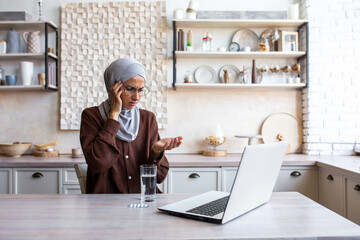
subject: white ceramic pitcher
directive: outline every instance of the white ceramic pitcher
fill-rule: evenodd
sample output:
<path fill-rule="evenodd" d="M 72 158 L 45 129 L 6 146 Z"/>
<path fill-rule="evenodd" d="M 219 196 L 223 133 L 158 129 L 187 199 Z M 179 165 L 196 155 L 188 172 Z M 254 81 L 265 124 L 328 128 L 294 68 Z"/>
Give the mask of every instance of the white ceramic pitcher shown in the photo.
<path fill-rule="evenodd" d="M 33 32 L 24 32 L 23 34 L 23 38 L 27 45 L 27 53 L 40 53 L 40 37 L 39 35 L 40 31 L 37 31 Z"/>

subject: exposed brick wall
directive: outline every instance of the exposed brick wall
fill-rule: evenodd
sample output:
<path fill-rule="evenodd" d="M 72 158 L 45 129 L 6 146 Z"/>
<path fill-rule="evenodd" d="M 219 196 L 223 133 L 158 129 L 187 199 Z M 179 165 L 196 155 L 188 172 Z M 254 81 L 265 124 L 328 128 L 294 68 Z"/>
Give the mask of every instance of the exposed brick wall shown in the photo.
<path fill-rule="evenodd" d="M 303 153 L 310 155 L 354 155 L 353 149 L 356 143 L 360 144 L 360 0 L 301 0 L 300 13 L 301 18 L 309 19 L 309 88 L 303 91 L 303 120 L 304 136 Z"/>

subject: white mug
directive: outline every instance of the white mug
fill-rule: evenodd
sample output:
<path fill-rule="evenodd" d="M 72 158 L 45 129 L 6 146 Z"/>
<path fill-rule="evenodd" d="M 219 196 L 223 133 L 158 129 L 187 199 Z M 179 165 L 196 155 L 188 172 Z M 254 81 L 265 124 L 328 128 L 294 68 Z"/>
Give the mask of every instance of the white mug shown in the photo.
<path fill-rule="evenodd" d="M 250 52 L 251 50 L 252 49 L 248 46 L 245 46 L 243 49 L 244 52 Z"/>
<path fill-rule="evenodd" d="M 173 19 L 183 19 L 184 17 L 183 9 L 177 8 L 179 9 L 175 9 L 173 13 Z"/>
<path fill-rule="evenodd" d="M 33 66 L 34 66 L 33 62 L 21 61 L 20 64 L 20 75 L 22 82 L 23 85 L 31 85 L 33 76 Z"/>

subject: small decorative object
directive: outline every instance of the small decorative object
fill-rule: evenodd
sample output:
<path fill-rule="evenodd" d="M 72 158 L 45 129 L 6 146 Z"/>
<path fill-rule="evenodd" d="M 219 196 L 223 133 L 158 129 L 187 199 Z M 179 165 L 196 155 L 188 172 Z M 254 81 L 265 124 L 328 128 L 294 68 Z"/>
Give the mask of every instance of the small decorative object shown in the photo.
<path fill-rule="evenodd" d="M 179 29 L 178 34 L 178 51 L 184 51 L 184 33 L 183 29 Z"/>
<path fill-rule="evenodd" d="M 45 73 L 39 73 L 38 76 L 38 84 L 41 85 L 45 85 Z"/>
<path fill-rule="evenodd" d="M 226 47 L 221 47 L 217 48 L 217 51 L 220 52 L 226 52 Z"/>
<path fill-rule="evenodd" d="M 42 6 L 43 0 L 38 0 L 39 10 L 39 16 L 38 21 L 42 21 L 43 20 L 42 17 L 42 8 L 41 10 Z"/>
<path fill-rule="evenodd" d="M 56 141 L 52 141 L 44 144 L 38 145 L 34 145 L 35 148 L 39 151 L 45 151 L 50 148 L 53 149 L 55 145 L 59 143 L 59 141 L 55 140 Z"/>
<path fill-rule="evenodd" d="M 294 83 L 300 83 L 301 81 L 300 77 L 296 77 L 294 81 Z"/>
<path fill-rule="evenodd" d="M 298 32 L 286 31 L 281 31 L 280 37 L 278 41 L 278 47 L 279 51 L 298 51 Z"/>
<path fill-rule="evenodd" d="M 196 19 L 197 9 L 198 11 L 199 2 L 194 0 L 191 0 L 189 3 L 188 7 L 186 11 L 187 19 Z"/>
<path fill-rule="evenodd" d="M 291 66 L 289 65 L 287 65 L 282 68 L 281 69 L 282 72 L 287 73 L 291 72 L 292 70 Z"/>
<path fill-rule="evenodd" d="M 80 148 L 73 148 L 72 151 L 72 158 L 78 158 L 82 157 L 82 152 Z"/>
<path fill-rule="evenodd" d="M 5 54 L 6 52 L 6 41 L 0 40 L 0 54 Z"/>
<path fill-rule="evenodd" d="M 218 124 L 215 129 L 213 128 L 210 130 L 212 131 L 216 130 L 215 131 L 214 133 L 207 137 L 203 137 L 202 140 L 204 143 L 211 146 L 211 148 L 203 151 L 203 155 L 206 156 L 210 156 L 214 157 L 225 156 L 227 155 L 227 151 L 225 150 L 216 150 L 217 146 L 221 145 L 226 141 L 226 137 L 223 134 L 221 127 Z"/>
<path fill-rule="evenodd" d="M 60 141 L 52 141 L 41 145 L 34 145 L 34 146 L 36 149 L 37 150 L 32 153 L 34 156 L 41 157 L 57 157 L 59 156 L 59 152 L 58 150 L 54 150 L 55 145 Z"/>
<path fill-rule="evenodd" d="M 20 34 L 13 29 L 11 29 L 7 34 L 7 53 L 20 53 Z"/>
<path fill-rule="evenodd" d="M 277 65 L 272 68 L 270 68 L 270 71 L 274 73 L 276 73 L 280 71 L 281 70 L 279 66 Z"/>
<path fill-rule="evenodd" d="M 27 17 L 27 15 L 25 11 L 10 11 L 2 12 L 1 10 L 0 15 L 0 21 L 24 21 L 28 20 Z"/>
<path fill-rule="evenodd" d="M 187 51 L 193 51 L 193 33 L 190 29 L 187 33 Z"/>
<path fill-rule="evenodd" d="M 264 73 L 270 71 L 270 68 L 266 65 L 264 66 L 263 66 L 258 70 L 262 73 Z"/>
<path fill-rule="evenodd" d="M 175 9 L 173 13 L 173 18 L 177 20 L 183 19 L 184 18 L 183 9 L 177 8 L 179 9 Z"/>
<path fill-rule="evenodd" d="M 40 51 L 40 37 L 39 35 L 40 31 L 36 31 L 34 32 L 24 32 L 23 34 L 23 38 L 27 45 L 27 53 L 39 53 Z"/>
<path fill-rule="evenodd" d="M 243 69 L 244 70 L 240 71 L 240 76 L 242 84 L 243 83 L 247 83 L 248 79 L 248 71 L 246 69 L 245 65 L 243 65 Z"/>
<path fill-rule="evenodd" d="M 229 47 L 229 51 L 231 52 L 235 52 L 240 51 L 240 47 L 239 43 L 235 42 L 231 42 L 233 43 L 230 43 Z"/>
<path fill-rule="evenodd" d="M 300 63 L 295 63 L 294 65 L 293 63 L 292 70 L 295 72 L 293 73 L 299 74 L 301 71 L 301 67 Z"/>
<path fill-rule="evenodd" d="M 186 72 L 188 73 L 184 76 L 184 83 L 193 83 L 193 77 L 191 73 L 190 72 Z"/>
<path fill-rule="evenodd" d="M 5 77 L 5 72 L 3 68 L 2 69 L 0 64 L 0 85 L 5 85 L 6 84 Z"/>
<path fill-rule="evenodd" d="M 54 48 L 48 48 L 48 53 L 50 53 L 54 54 Z"/>
<path fill-rule="evenodd" d="M 247 138 L 248 140 L 248 145 L 253 145 L 255 139 L 262 139 L 263 136 L 261 135 L 235 135 L 236 138 Z"/>
<path fill-rule="evenodd" d="M 248 46 L 246 46 L 243 48 L 243 52 L 250 52 L 251 50 L 252 49 Z"/>
<path fill-rule="evenodd" d="M 211 34 L 210 34 L 207 32 L 206 31 L 203 38 L 202 49 L 203 51 L 207 52 L 212 51 L 213 46 L 212 45 L 212 38 Z"/>
<path fill-rule="evenodd" d="M 34 66 L 33 62 L 23 61 L 21 61 L 20 64 L 20 77 L 23 85 L 31 85 L 32 80 L 33 76 L 33 66 Z"/>
<path fill-rule="evenodd" d="M 266 39 L 262 39 L 262 42 L 259 43 L 259 51 L 263 52 L 267 52 L 270 51 L 270 47 L 269 40 L 265 38 Z"/>
<path fill-rule="evenodd" d="M 6 85 L 10 85 L 11 86 L 16 85 L 17 81 L 17 76 L 15 75 L 6 75 Z"/>
<path fill-rule="evenodd" d="M 297 3 L 295 4 L 293 4 L 289 6 L 288 11 L 288 19 L 296 20 L 299 19 L 299 4 Z"/>
<path fill-rule="evenodd" d="M 228 84 L 229 83 L 230 83 L 232 77 L 232 73 L 230 72 L 227 71 L 229 70 L 223 69 L 224 75 L 224 82 Z"/>
<path fill-rule="evenodd" d="M 259 83 L 258 80 L 257 76 L 257 72 L 255 60 L 254 58 L 252 61 L 252 73 L 251 82 L 252 84 L 256 84 Z"/>

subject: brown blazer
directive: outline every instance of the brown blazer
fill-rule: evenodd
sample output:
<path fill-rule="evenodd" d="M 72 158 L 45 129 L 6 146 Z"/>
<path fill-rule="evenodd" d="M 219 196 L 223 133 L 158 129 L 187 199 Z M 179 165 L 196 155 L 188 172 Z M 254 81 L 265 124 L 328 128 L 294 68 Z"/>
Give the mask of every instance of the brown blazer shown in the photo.
<path fill-rule="evenodd" d="M 82 113 L 80 133 L 80 139 L 81 145 L 88 167 L 86 189 L 87 193 L 140 193 L 140 165 L 153 163 L 157 165 L 157 183 L 161 183 L 166 177 L 169 167 L 168 161 L 164 153 L 156 160 L 152 154 L 152 147 L 160 138 L 155 115 L 151 112 L 140 109 L 140 121 L 138 134 L 135 140 L 129 143 L 116 138 L 116 134 L 120 127 L 120 123 L 112 119 L 103 120 L 97 107 L 86 108 Z"/>

